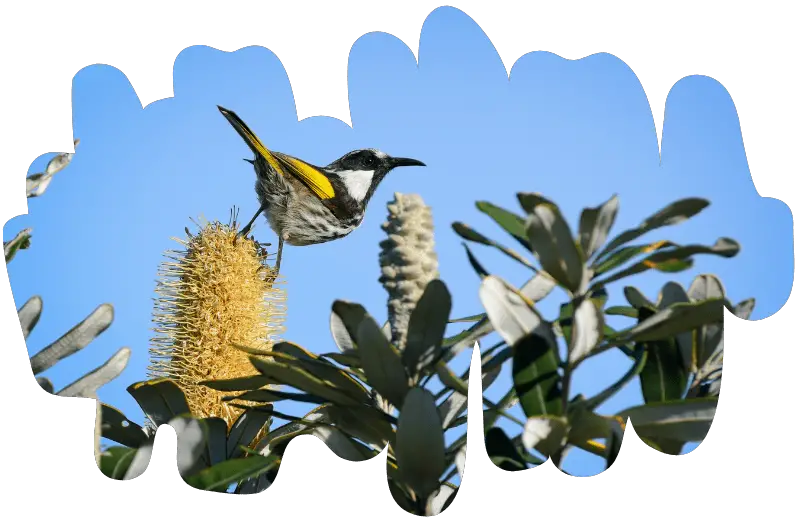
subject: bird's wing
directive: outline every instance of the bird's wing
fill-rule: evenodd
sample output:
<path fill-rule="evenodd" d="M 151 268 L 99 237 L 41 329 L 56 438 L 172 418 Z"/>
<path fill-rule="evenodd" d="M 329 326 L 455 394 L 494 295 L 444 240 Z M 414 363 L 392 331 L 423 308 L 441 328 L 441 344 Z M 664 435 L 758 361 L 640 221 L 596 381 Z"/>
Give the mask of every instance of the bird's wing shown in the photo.
<path fill-rule="evenodd" d="M 310 165 L 296 158 L 280 153 L 273 152 L 274 158 L 275 156 L 288 174 L 297 179 L 307 186 L 317 197 L 323 200 L 327 199 L 331 199 L 335 197 L 335 191 L 328 177 L 322 172 Z"/>

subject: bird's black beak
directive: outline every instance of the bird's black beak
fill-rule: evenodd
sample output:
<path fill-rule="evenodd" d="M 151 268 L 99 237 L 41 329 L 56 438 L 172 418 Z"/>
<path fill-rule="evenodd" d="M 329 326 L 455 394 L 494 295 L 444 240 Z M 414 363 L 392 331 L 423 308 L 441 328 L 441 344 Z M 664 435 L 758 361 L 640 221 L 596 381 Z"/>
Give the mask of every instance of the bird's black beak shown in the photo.
<path fill-rule="evenodd" d="M 426 166 L 426 164 L 418 160 L 410 158 L 390 158 L 389 164 L 391 168 L 407 166 Z"/>

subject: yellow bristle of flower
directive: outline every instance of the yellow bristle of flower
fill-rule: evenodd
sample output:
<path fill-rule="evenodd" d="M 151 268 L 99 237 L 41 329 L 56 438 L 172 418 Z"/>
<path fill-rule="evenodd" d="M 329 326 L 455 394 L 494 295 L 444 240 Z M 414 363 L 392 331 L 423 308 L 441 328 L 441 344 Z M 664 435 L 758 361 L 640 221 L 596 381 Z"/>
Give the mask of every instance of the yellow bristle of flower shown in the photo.
<path fill-rule="evenodd" d="M 173 238 L 183 245 L 183 250 L 166 252 L 168 260 L 160 266 L 153 316 L 156 336 L 151 340 L 151 359 L 147 375 L 152 379 L 165 377 L 174 381 L 185 394 L 192 414 L 201 418 L 216 417 L 224 419 L 230 428 L 244 410 L 233 405 L 238 401 L 223 402 L 223 396 L 231 394 L 206 387 L 201 381 L 232 379 L 258 374 L 246 353 L 233 344 L 269 351 L 284 329 L 286 293 L 279 278 L 274 278 L 274 269 L 267 263 L 268 255 L 264 246 L 252 239 L 238 236 L 238 225 L 233 216 L 229 225 L 218 222 L 198 224 L 199 231 L 192 235 L 187 228 L 188 241 Z"/>

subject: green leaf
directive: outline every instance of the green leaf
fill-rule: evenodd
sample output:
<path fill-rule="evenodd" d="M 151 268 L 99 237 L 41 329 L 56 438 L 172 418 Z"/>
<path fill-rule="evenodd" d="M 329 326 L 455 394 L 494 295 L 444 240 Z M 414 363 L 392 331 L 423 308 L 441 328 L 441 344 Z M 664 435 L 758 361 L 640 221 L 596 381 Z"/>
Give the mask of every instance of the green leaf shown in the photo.
<path fill-rule="evenodd" d="M 29 227 L 19 232 L 12 240 L 3 243 L 4 248 L 5 262 L 8 263 L 13 259 L 18 251 L 22 249 L 26 249 L 30 247 L 31 233 L 32 231 Z"/>
<path fill-rule="evenodd" d="M 674 243 L 663 240 L 655 243 L 623 247 L 601 260 L 597 260 L 591 265 L 595 276 L 599 276 L 617 268 L 634 258 L 643 254 L 647 254 L 660 249 L 677 247 Z"/>
<path fill-rule="evenodd" d="M 629 418 L 639 436 L 643 438 L 656 438 L 672 440 L 682 442 L 699 442 L 704 439 L 713 420 L 717 404 L 717 398 L 704 398 L 697 399 L 641 405 L 621 411 L 616 415 L 622 418 Z"/>
<path fill-rule="evenodd" d="M 677 341 L 673 336 L 664 339 L 655 341 L 644 341 L 640 342 L 647 353 L 647 360 L 639 376 L 643 396 L 645 403 L 663 402 L 667 401 L 678 400 L 682 398 L 688 381 L 688 377 L 681 354 L 677 346 Z M 640 321 L 644 321 L 653 314 L 650 310 L 642 308 L 640 312 Z"/>
<path fill-rule="evenodd" d="M 99 466 L 102 473 L 108 477 L 117 480 L 124 480 L 127 472 L 138 449 L 129 447 L 113 446 L 106 449 L 101 455 Z"/>
<path fill-rule="evenodd" d="M 647 352 L 642 350 L 640 355 L 634 362 L 631 368 L 616 382 L 593 397 L 586 400 L 585 405 L 589 410 L 594 410 L 613 396 L 628 384 L 634 378 L 640 374 L 644 367 L 647 360 Z"/>
<path fill-rule="evenodd" d="M 539 205 L 534 208 L 527 221 L 526 228 L 531 247 L 535 252 L 544 270 L 560 284 L 573 293 L 582 292 L 588 277 L 588 272 L 585 267 L 574 240 L 569 226 L 558 208 L 552 205 Z"/>
<path fill-rule="evenodd" d="M 547 333 L 549 326 L 538 313 L 515 289 L 496 276 L 487 276 L 483 281 L 479 289 L 479 296 L 494 329 L 508 345 L 513 345 L 523 337 L 541 328 L 541 333 Z"/>
<path fill-rule="evenodd" d="M 400 355 L 384 336 L 377 324 L 369 315 L 361 323 L 358 331 L 359 353 L 363 370 L 370 386 L 400 410 L 409 388 L 408 377 Z"/>
<path fill-rule="evenodd" d="M 621 449 L 622 442 L 624 433 L 623 426 L 615 421 L 609 422 L 610 427 L 610 432 L 608 438 L 607 437 L 605 460 L 606 458 L 606 469 L 610 468 L 615 461 Z"/>
<path fill-rule="evenodd" d="M 190 414 L 190 409 L 186 398 L 178 386 L 171 380 L 167 378 L 161 378 L 132 384 L 126 389 L 137 402 L 142 410 L 156 427 L 168 423 L 175 417 L 186 414 Z"/>
<path fill-rule="evenodd" d="M 259 372 L 282 383 L 300 390 L 306 393 L 334 403 L 345 405 L 357 405 L 359 401 L 331 384 L 315 376 L 305 369 L 297 365 L 284 362 L 276 359 L 264 360 L 256 356 L 250 356 L 251 362 Z"/>
<path fill-rule="evenodd" d="M 101 436 L 115 442 L 134 449 L 140 447 L 148 442 L 148 438 L 142 427 L 128 419 L 122 412 L 112 406 L 101 403 Z"/>
<path fill-rule="evenodd" d="M 278 383 L 274 379 L 260 375 L 254 375 L 228 379 L 202 381 L 200 384 L 212 389 L 225 392 L 240 391 L 256 390 L 268 385 Z"/>
<path fill-rule="evenodd" d="M 422 498 L 426 498 L 439 488 L 439 480 L 445 469 L 445 442 L 441 419 L 433 395 L 423 388 L 415 387 L 408 391 L 399 414 L 396 438 L 395 454 L 400 475 L 407 484 Z"/>
<path fill-rule="evenodd" d="M 169 425 L 175 430 L 177 439 L 177 465 L 179 473 L 182 477 L 192 475 L 207 466 L 204 457 L 208 458 L 209 425 L 220 418 L 212 418 L 210 422 L 188 416 L 181 416 L 171 419 Z"/>
<path fill-rule="evenodd" d="M 36 380 L 42 389 L 51 394 L 55 394 L 54 389 L 52 382 L 48 378 L 44 377 L 36 377 Z"/>
<path fill-rule="evenodd" d="M 279 459 L 274 454 L 267 457 L 252 453 L 245 458 L 227 460 L 205 469 L 185 480 L 188 484 L 198 489 L 211 491 L 224 492 L 232 484 L 261 475 L 271 470 L 279 463 Z"/>
<path fill-rule="evenodd" d="M 533 269 L 533 265 L 528 260 L 518 253 L 499 243 L 484 236 L 465 224 L 460 222 L 453 222 L 452 227 L 459 236 L 469 241 L 487 246 L 493 247 L 499 250 L 507 256 L 527 267 Z"/>
<path fill-rule="evenodd" d="M 336 300 L 332 306 L 332 311 L 330 319 L 330 326 L 334 341 L 342 352 L 352 350 L 356 347 L 357 343 L 356 339 L 359 325 L 363 319 L 367 316 L 367 312 L 364 307 L 358 304 L 342 300 Z"/>
<path fill-rule="evenodd" d="M 580 244 L 586 259 L 591 258 L 605 243 L 609 233 L 615 221 L 619 207 L 619 200 L 616 194 L 607 201 L 595 208 L 587 208 L 582 211 L 579 224 Z"/>
<path fill-rule="evenodd" d="M 557 207 L 556 204 L 542 195 L 537 193 L 530 193 L 522 192 L 517 194 L 518 201 L 523 209 L 527 214 L 532 214 L 537 206 L 545 205 L 551 207 Z"/>
<path fill-rule="evenodd" d="M 271 422 L 271 414 L 264 410 L 250 409 L 245 411 L 238 418 L 231 428 L 227 437 L 226 448 L 226 459 L 232 459 L 243 455 L 242 446 L 249 446 L 261 430 Z"/>
<path fill-rule="evenodd" d="M 525 220 L 521 217 L 500 207 L 486 201 L 478 201 L 476 204 L 478 210 L 486 214 L 525 248 L 528 249 L 529 245 L 525 228 Z"/>
<path fill-rule="evenodd" d="M 288 355 L 292 360 L 297 361 L 298 366 L 359 401 L 368 401 L 368 394 L 365 388 L 352 377 L 334 365 L 326 359 L 312 353 L 295 344 L 288 342 L 281 342 L 273 345 L 271 355 L 279 354 Z"/>
<path fill-rule="evenodd" d="M 474 271 L 477 273 L 480 278 L 484 278 L 490 274 L 486 268 L 482 265 L 472 252 L 466 243 L 462 243 L 467 254 L 467 258 Z"/>
<path fill-rule="evenodd" d="M 113 305 L 107 304 L 101 304 L 88 316 L 76 326 L 54 342 L 33 356 L 30 360 L 34 375 L 38 375 L 58 362 L 84 348 L 111 325 L 114 315 Z"/>
<path fill-rule="evenodd" d="M 387 443 L 394 440 L 394 431 L 386 416 L 379 410 L 365 406 L 355 407 L 342 407 L 334 405 L 325 405 L 324 410 L 325 417 L 345 433 L 366 443 L 383 449 Z"/>
<path fill-rule="evenodd" d="M 638 318 L 638 312 L 635 308 L 626 306 L 613 306 L 606 309 L 605 312 L 606 315 L 615 316 L 624 316 L 632 318 Z"/>
<path fill-rule="evenodd" d="M 338 353 L 336 352 L 324 354 L 320 356 L 330 359 L 332 359 L 336 362 L 348 368 L 361 368 L 360 358 L 355 350 L 348 350 L 347 353 Z"/>
<path fill-rule="evenodd" d="M 43 302 L 41 296 L 32 296 L 18 311 L 18 316 L 23 333 L 24 340 L 27 338 L 40 319 L 43 307 Z"/>
<path fill-rule="evenodd" d="M 710 274 L 700 274 L 694 279 L 687 292 L 688 297 L 694 301 L 706 300 L 713 298 L 726 298 L 724 286 L 717 276 Z M 733 242 L 737 249 L 739 245 Z"/>
<path fill-rule="evenodd" d="M 598 260 L 617 248 L 649 232 L 662 227 L 674 225 L 681 223 L 698 214 L 710 204 L 708 200 L 697 198 L 687 198 L 671 203 L 646 219 L 636 228 L 628 230 L 624 232 L 612 240 L 608 245 L 598 256 Z"/>
<path fill-rule="evenodd" d="M 452 304 L 451 296 L 445 284 L 441 280 L 435 279 L 427 284 L 424 291 L 413 310 L 410 316 L 405 348 L 402 353 L 402 360 L 410 374 L 415 375 L 425 366 L 433 362 L 439 354 L 446 330 Z"/>
<path fill-rule="evenodd" d="M 200 420 L 204 427 L 205 441 L 205 454 L 202 455 L 204 467 L 209 467 L 227 459 L 228 427 L 226 420 L 216 417 L 204 418 Z"/>
<path fill-rule="evenodd" d="M 481 319 L 485 317 L 485 313 L 480 313 L 482 314 L 472 315 L 467 317 L 463 317 L 455 319 L 449 320 L 448 323 L 464 323 L 477 322 L 481 320 Z"/>
<path fill-rule="evenodd" d="M 659 311 L 630 329 L 624 330 L 609 339 L 609 344 L 614 345 L 633 341 L 643 342 L 667 339 L 685 331 L 690 331 L 701 326 L 718 322 L 723 318 L 724 302 L 720 299 L 711 299 L 706 301 L 691 303 L 678 303 Z"/>
<path fill-rule="evenodd" d="M 486 450 L 492 462 L 500 468 L 506 471 L 520 471 L 528 468 L 527 464 L 515 446 L 502 429 L 498 427 L 492 427 L 487 432 L 485 438 Z"/>
<path fill-rule="evenodd" d="M 529 417 L 525 425 L 522 435 L 522 441 L 525 448 L 529 450 L 534 449 L 544 456 L 549 458 L 563 447 L 566 442 L 566 436 L 568 429 L 568 424 L 564 418 L 552 416 L 537 416 L 535 417 Z"/>
<path fill-rule="evenodd" d="M 655 310 L 656 308 L 656 304 L 652 302 L 640 291 L 636 287 L 628 286 L 624 288 L 623 292 L 626 299 L 631 305 L 635 309 L 647 308 Z M 638 318 L 638 310 L 635 317 Z"/>
<path fill-rule="evenodd" d="M 520 404 L 527 417 L 546 415 L 558 416 L 562 414 L 561 389 L 561 380 L 558 370 L 559 360 L 556 341 L 536 333 L 530 333 L 517 342 L 514 347 L 512 366 L 512 374 L 515 393 L 519 398 Z"/>
<path fill-rule="evenodd" d="M 709 254 L 727 258 L 735 257 L 740 249 L 739 243 L 729 238 L 719 238 L 713 246 L 693 245 L 679 246 L 673 249 L 656 252 L 639 262 L 607 278 L 599 280 L 595 285 L 599 287 L 648 270 L 655 269 L 664 272 L 680 272 L 687 269 L 691 264 L 690 257 L 700 254 Z"/>
<path fill-rule="evenodd" d="M 117 378 L 126 367 L 130 357 L 131 351 L 128 347 L 124 347 L 119 350 L 101 366 L 90 372 L 64 388 L 56 394 L 65 397 L 96 397 L 97 390 L 111 381 Z"/>

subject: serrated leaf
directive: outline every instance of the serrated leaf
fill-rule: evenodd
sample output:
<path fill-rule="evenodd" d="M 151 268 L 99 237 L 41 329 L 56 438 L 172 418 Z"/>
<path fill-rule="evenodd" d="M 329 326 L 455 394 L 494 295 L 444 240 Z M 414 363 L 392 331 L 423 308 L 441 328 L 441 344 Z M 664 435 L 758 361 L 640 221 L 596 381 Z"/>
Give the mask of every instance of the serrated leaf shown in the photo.
<path fill-rule="evenodd" d="M 528 466 L 522 456 L 503 430 L 498 427 L 492 427 L 487 432 L 485 438 L 486 448 L 488 455 L 493 463 L 500 468 L 506 471 L 519 471 L 527 469 Z"/>
<path fill-rule="evenodd" d="M 243 458 L 227 460 L 216 465 L 202 470 L 198 473 L 186 479 L 187 483 L 193 487 L 203 490 L 223 492 L 232 484 L 250 478 L 262 475 L 275 467 L 279 462 L 279 458 L 273 455 L 266 457 L 255 453 Z"/>
<path fill-rule="evenodd" d="M 698 214 L 710 204 L 708 200 L 697 198 L 687 198 L 671 203 L 646 219 L 636 228 L 627 230 L 612 240 L 600 254 L 598 254 L 598 259 L 601 258 L 617 248 L 649 232 L 662 227 L 676 225 Z"/>
<path fill-rule="evenodd" d="M 130 357 L 131 351 L 128 347 L 123 347 L 118 351 L 102 365 L 59 391 L 57 395 L 65 397 L 96 397 L 97 390 L 118 377 L 126 367 Z"/>
<path fill-rule="evenodd" d="M 30 360 L 34 375 L 38 375 L 58 362 L 84 348 L 111 325 L 114 315 L 113 306 L 109 304 L 101 304 L 88 316 L 76 326 L 54 342 L 33 356 Z"/>
<path fill-rule="evenodd" d="M 177 416 L 190 414 L 190 409 L 186 398 L 181 390 L 171 379 L 161 378 L 132 384 L 126 389 L 137 402 L 144 413 L 156 427 L 167 423 Z"/>
<path fill-rule="evenodd" d="M 387 340 L 374 320 L 368 316 L 361 323 L 358 331 L 359 353 L 362 367 L 370 386 L 400 410 L 409 388 L 408 377 L 400 355 Z"/>
<path fill-rule="evenodd" d="M 704 439 L 709 429 L 716 411 L 717 398 L 704 398 L 699 399 L 641 405 L 626 409 L 616 414 L 621 418 L 629 418 L 639 436 L 643 438 L 660 438 L 684 442 L 699 442 Z"/>
<path fill-rule="evenodd" d="M 362 305 L 342 300 L 338 300 L 333 303 L 330 321 L 330 326 L 334 341 L 342 352 L 354 349 L 357 344 L 356 336 L 357 338 L 358 327 L 363 319 L 367 316 L 367 312 Z"/>
<path fill-rule="evenodd" d="M 433 395 L 423 388 L 415 387 L 408 391 L 399 414 L 396 437 L 395 454 L 399 473 L 407 484 L 421 497 L 425 498 L 439 488 L 439 480 L 445 469 L 445 442 L 441 419 L 438 412 Z"/>
<path fill-rule="evenodd" d="M 521 406 L 527 417 L 546 415 L 560 416 L 562 412 L 561 389 L 561 379 L 558 371 L 559 359 L 557 351 L 557 344 L 553 337 L 547 337 L 545 333 L 530 333 L 517 342 L 514 347 L 512 366 L 512 375 L 515 393 L 518 397 Z"/>
<path fill-rule="evenodd" d="M 402 360 L 410 374 L 418 374 L 421 369 L 434 361 L 439 354 L 447 326 L 452 304 L 451 294 L 442 280 L 434 279 L 427 284 L 422 294 L 411 313 L 409 321 L 405 347 L 402 353 Z"/>
<path fill-rule="evenodd" d="M 27 338 L 40 319 L 43 308 L 43 302 L 41 296 L 32 296 L 18 311 L 18 316 L 22 330 L 24 339 L 28 339 Z"/>
<path fill-rule="evenodd" d="M 535 252 L 544 270 L 561 285 L 573 293 L 583 292 L 588 276 L 588 272 L 579 253 L 568 224 L 557 207 L 550 205 L 538 205 L 534 209 L 527 219 L 526 228 L 531 247 Z"/>
<path fill-rule="evenodd" d="M 605 243 L 609 233 L 615 221 L 619 207 L 619 199 L 615 193 L 610 199 L 599 206 L 594 208 L 587 208 L 582 211 L 579 224 L 580 244 L 586 259 L 590 259 Z"/>

